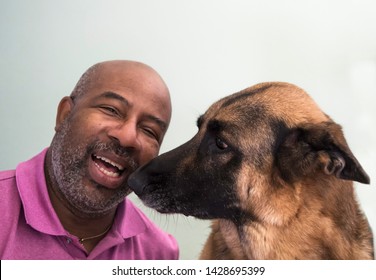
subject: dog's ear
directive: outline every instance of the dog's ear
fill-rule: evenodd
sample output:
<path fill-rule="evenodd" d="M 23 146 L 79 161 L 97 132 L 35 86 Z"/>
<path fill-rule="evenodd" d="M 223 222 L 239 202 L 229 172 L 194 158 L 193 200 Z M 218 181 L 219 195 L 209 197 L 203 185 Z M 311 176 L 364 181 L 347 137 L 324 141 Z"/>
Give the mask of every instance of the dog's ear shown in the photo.
<path fill-rule="evenodd" d="M 337 124 L 333 122 L 326 122 L 324 123 L 309 125 L 304 125 L 290 130 L 287 134 L 277 150 L 276 157 L 276 163 L 281 173 L 281 176 L 286 180 L 298 180 L 306 176 L 313 176 L 318 170 L 329 175 L 333 175 L 341 179 L 357 181 L 361 183 L 370 184 L 370 179 L 350 150 L 343 135 L 341 127 Z"/>

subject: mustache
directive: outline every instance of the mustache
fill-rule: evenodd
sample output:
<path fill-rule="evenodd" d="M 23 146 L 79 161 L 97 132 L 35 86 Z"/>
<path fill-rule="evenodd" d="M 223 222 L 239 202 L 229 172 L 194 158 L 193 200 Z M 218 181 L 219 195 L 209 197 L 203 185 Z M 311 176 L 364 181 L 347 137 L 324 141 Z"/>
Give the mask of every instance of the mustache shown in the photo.
<path fill-rule="evenodd" d="M 124 158 L 127 162 L 128 166 L 132 168 L 130 169 L 136 170 L 139 166 L 139 165 L 132 157 L 131 153 L 128 148 L 126 148 L 122 146 L 118 143 L 114 141 L 106 143 L 107 142 L 101 142 L 100 140 L 96 140 L 88 146 L 88 150 L 90 154 L 94 153 L 96 151 L 104 151 L 113 153 L 120 157 Z"/>

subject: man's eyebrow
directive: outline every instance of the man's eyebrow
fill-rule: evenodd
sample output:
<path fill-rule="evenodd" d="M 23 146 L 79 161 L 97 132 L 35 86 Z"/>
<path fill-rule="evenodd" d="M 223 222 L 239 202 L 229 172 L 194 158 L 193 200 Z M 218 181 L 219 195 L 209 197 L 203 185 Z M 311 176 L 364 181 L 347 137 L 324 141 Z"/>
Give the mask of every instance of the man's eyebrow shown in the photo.
<path fill-rule="evenodd" d="M 107 98 L 119 100 L 121 102 L 127 105 L 128 106 L 130 105 L 127 99 L 120 95 L 114 92 L 108 91 L 106 92 L 105 92 L 99 95 L 97 98 Z"/>

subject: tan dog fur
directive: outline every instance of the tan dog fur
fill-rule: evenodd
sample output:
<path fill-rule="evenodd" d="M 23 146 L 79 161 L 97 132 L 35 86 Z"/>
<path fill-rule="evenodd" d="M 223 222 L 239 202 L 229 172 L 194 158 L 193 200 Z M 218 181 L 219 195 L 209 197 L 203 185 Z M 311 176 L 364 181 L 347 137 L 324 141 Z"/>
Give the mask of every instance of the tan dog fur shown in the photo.
<path fill-rule="evenodd" d="M 213 104 L 198 120 L 199 131 L 193 139 L 174 150 L 158 157 L 135 174 L 129 185 L 136 185 L 135 191 L 145 203 L 161 212 L 174 212 L 206 219 L 213 219 L 212 230 L 199 259 L 374 259 L 373 236 L 366 218 L 360 209 L 355 195 L 352 181 L 369 183 L 368 176 L 350 150 L 343 135 L 342 128 L 323 112 L 304 90 L 294 85 L 286 83 L 262 83 L 224 98 Z M 216 196 L 221 196 L 217 203 Z"/>

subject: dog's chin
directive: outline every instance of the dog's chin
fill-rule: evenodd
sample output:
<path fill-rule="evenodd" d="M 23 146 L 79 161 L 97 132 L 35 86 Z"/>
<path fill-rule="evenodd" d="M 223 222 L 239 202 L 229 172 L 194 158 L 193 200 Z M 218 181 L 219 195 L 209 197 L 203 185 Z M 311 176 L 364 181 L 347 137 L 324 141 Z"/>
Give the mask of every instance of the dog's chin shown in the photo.
<path fill-rule="evenodd" d="M 145 206 L 153 209 L 162 214 L 181 214 L 188 217 L 189 216 L 194 217 L 200 219 L 211 219 L 215 218 L 210 215 L 204 210 L 200 209 L 187 205 L 177 202 L 176 203 L 172 201 L 158 198 L 153 196 L 145 195 L 140 197 Z"/>

